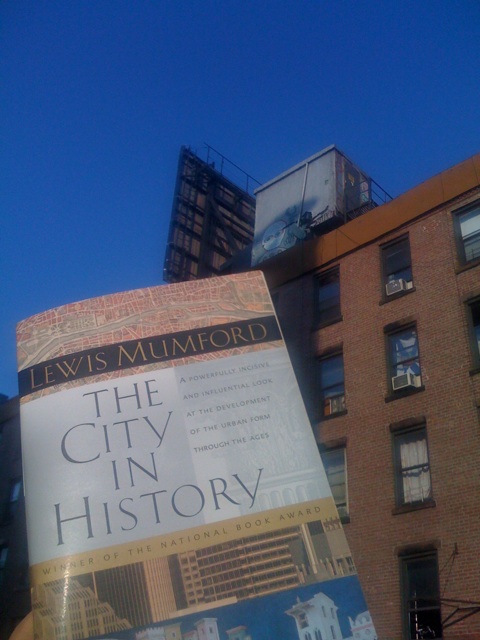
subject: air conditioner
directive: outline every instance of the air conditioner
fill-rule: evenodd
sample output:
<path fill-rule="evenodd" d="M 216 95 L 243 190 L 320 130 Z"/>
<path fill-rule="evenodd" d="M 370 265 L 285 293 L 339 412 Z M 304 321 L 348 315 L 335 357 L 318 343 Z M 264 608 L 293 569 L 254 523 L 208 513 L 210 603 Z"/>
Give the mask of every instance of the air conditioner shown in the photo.
<path fill-rule="evenodd" d="M 394 391 L 406 388 L 415 388 L 420 386 L 421 382 L 420 376 L 418 376 L 410 372 L 402 374 L 392 377 L 392 388 Z"/>
<path fill-rule="evenodd" d="M 386 295 L 389 296 L 412 288 L 414 283 L 401 279 L 396 279 L 392 280 L 386 284 Z"/>
<path fill-rule="evenodd" d="M 329 398 L 329 415 L 333 414 L 338 413 L 346 409 L 345 400 L 345 396 L 341 395 L 334 398 Z"/>
<path fill-rule="evenodd" d="M 397 280 L 391 280 L 384 286 L 387 292 L 387 296 L 393 296 L 394 293 L 398 293 L 401 291 L 407 291 L 407 282 L 401 278 Z"/>

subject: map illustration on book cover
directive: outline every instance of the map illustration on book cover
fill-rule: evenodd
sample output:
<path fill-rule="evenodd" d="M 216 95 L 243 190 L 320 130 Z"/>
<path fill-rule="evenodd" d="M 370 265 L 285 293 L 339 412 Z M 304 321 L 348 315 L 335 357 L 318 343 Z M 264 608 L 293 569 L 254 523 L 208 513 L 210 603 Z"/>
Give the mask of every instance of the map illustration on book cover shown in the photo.
<path fill-rule="evenodd" d="M 376 637 L 319 453 L 264 279 L 259 271 L 108 295 L 55 308 L 18 323 L 17 332 L 22 441 L 35 638 L 39 640 L 73 640 L 85 638 L 114 638 L 118 640 L 339 640 Z"/>

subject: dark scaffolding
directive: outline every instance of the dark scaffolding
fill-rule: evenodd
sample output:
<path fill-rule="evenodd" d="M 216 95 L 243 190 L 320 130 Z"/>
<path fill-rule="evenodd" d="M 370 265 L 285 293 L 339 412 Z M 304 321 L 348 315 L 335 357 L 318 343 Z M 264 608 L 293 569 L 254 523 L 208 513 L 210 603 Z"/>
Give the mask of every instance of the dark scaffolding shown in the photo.
<path fill-rule="evenodd" d="M 164 280 L 169 283 L 191 280 L 218 275 L 224 272 L 231 257 L 238 254 L 251 245 L 253 240 L 255 217 L 255 198 L 247 191 L 237 186 L 225 176 L 225 164 L 238 171 L 237 167 L 208 147 L 208 162 L 202 160 L 188 148 L 182 147 L 180 154 L 172 213 L 164 266 Z M 253 179 L 242 171 L 242 180 L 246 180 L 246 189 L 253 188 Z M 215 161 L 210 160 L 216 154 Z"/>

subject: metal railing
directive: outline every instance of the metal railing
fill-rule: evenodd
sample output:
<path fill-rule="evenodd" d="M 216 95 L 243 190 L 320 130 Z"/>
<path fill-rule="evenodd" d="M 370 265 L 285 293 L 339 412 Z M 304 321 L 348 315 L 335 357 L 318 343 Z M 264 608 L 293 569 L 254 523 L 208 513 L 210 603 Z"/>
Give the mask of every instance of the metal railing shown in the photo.
<path fill-rule="evenodd" d="M 212 147 L 206 143 L 204 143 L 206 148 L 206 162 L 217 172 L 251 195 L 254 196 L 254 189 L 255 189 L 262 184 L 253 177 Z"/>

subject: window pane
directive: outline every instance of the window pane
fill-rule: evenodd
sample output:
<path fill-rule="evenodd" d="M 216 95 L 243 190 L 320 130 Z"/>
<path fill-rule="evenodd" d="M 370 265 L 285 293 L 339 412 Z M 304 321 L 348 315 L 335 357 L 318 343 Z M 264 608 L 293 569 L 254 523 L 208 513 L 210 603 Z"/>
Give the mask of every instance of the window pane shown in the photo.
<path fill-rule="evenodd" d="M 17 479 L 12 481 L 11 482 L 10 487 L 9 498 L 4 511 L 3 516 L 4 522 L 9 522 L 13 518 L 18 502 L 19 498 L 21 494 L 22 484 L 22 479 Z"/>
<path fill-rule="evenodd" d="M 319 300 L 320 304 L 323 309 L 328 309 L 338 304 L 339 294 L 339 281 L 326 283 L 321 286 L 319 290 Z"/>
<path fill-rule="evenodd" d="M 345 467 L 345 448 L 339 448 L 322 452 L 322 458 L 327 476 L 335 503 L 339 511 L 340 515 L 347 515 L 347 493 Z"/>
<path fill-rule="evenodd" d="M 4 545 L 3 544 L 0 548 L 0 569 L 4 569 L 5 567 L 8 554 L 8 546 Z"/>
<path fill-rule="evenodd" d="M 409 242 L 408 238 L 406 238 L 401 241 L 392 245 L 388 246 L 383 249 L 384 267 L 384 271 L 387 282 L 397 279 L 403 279 L 407 281 L 412 281 L 411 262 Z"/>
<path fill-rule="evenodd" d="M 470 309 L 471 315 L 473 332 L 474 348 L 474 354 L 476 359 L 480 358 L 480 300 L 470 305 Z"/>
<path fill-rule="evenodd" d="M 407 625 L 410 640 L 419 640 L 427 638 L 442 638 L 441 613 L 440 609 L 438 581 L 438 570 L 436 553 L 431 552 L 415 557 L 403 559 L 404 601 L 404 608 L 407 619 Z"/>
<path fill-rule="evenodd" d="M 410 640 L 441 639 L 441 628 L 442 628 L 440 611 L 437 609 L 431 610 L 415 611 L 410 613 Z"/>
<path fill-rule="evenodd" d="M 321 385 L 323 390 L 331 387 L 340 385 L 343 387 L 344 372 L 343 367 L 343 355 L 339 355 L 320 361 L 321 371 Z"/>
<path fill-rule="evenodd" d="M 431 498 L 431 490 L 430 469 L 426 434 L 426 430 L 422 429 L 395 435 L 397 497 L 398 504 L 405 504 L 420 503 Z"/>
<path fill-rule="evenodd" d="M 21 490 L 22 483 L 21 480 L 18 480 L 14 481 L 11 488 L 10 497 L 10 502 L 17 502 L 19 498 Z"/>
<path fill-rule="evenodd" d="M 417 602 L 420 600 L 426 601 L 438 598 L 438 586 L 436 578 L 437 570 L 435 558 L 420 558 L 409 561 L 408 565 L 407 582 L 407 592 L 408 598 Z"/>
<path fill-rule="evenodd" d="M 460 230 L 464 246 L 465 258 L 467 261 L 480 258 L 480 207 L 471 211 L 465 213 L 459 216 Z"/>
<path fill-rule="evenodd" d="M 339 354 L 319 361 L 320 395 L 322 406 L 322 415 L 325 416 L 331 415 L 345 410 L 344 387 L 343 355 Z"/>
<path fill-rule="evenodd" d="M 0 586 L 3 580 L 4 568 L 5 570 L 8 554 L 8 546 L 6 545 L 1 545 L 0 548 Z"/>
<path fill-rule="evenodd" d="M 418 355 L 418 344 L 416 330 L 414 328 L 389 336 L 390 348 L 390 354 L 392 369 L 392 375 L 396 376 L 410 372 L 416 375 L 420 375 L 420 369 Z"/>
<path fill-rule="evenodd" d="M 339 271 L 335 270 L 328 273 L 317 278 L 316 295 L 316 304 L 317 322 L 322 323 L 337 319 L 341 316 L 340 305 L 340 288 Z"/>

